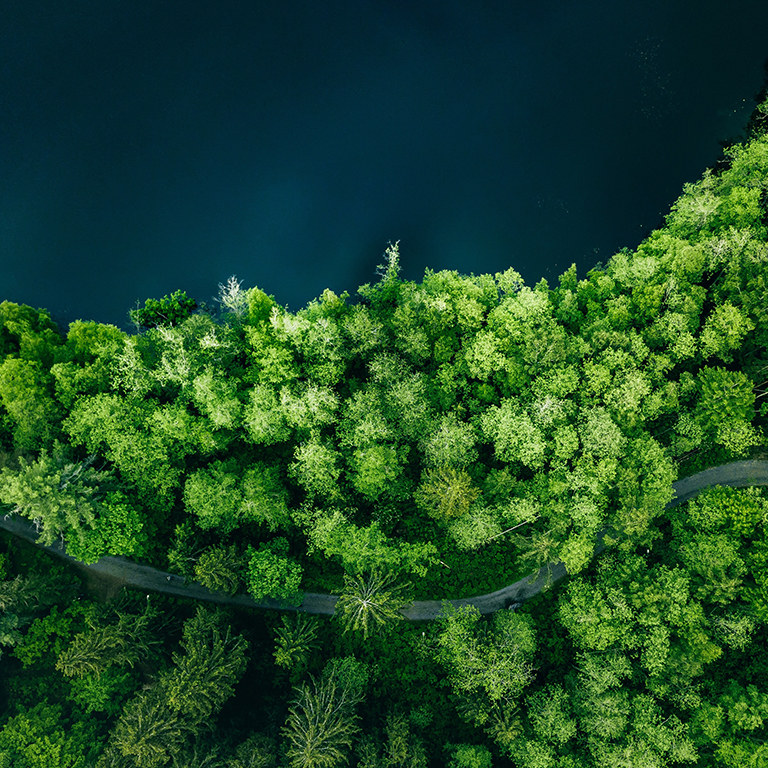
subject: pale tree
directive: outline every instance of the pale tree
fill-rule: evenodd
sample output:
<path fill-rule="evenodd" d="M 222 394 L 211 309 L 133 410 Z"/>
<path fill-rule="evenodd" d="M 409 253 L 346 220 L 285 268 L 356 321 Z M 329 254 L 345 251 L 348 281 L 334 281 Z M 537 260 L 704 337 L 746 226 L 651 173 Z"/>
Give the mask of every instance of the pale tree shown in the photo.
<path fill-rule="evenodd" d="M 396 575 L 389 573 L 385 574 L 378 569 L 373 569 L 366 575 L 353 575 L 345 574 L 345 589 L 337 602 L 335 612 L 344 627 L 344 633 L 350 630 L 361 631 L 365 640 L 373 632 L 381 629 L 390 623 L 402 620 L 403 616 L 401 610 L 412 604 L 412 598 L 409 594 L 410 583 L 396 584 Z"/>
<path fill-rule="evenodd" d="M 219 294 L 217 300 L 220 304 L 222 308 L 240 318 L 246 315 L 249 310 L 249 291 L 245 291 L 241 289 L 242 281 L 238 281 L 235 275 L 231 275 L 225 284 L 219 284 Z"/>

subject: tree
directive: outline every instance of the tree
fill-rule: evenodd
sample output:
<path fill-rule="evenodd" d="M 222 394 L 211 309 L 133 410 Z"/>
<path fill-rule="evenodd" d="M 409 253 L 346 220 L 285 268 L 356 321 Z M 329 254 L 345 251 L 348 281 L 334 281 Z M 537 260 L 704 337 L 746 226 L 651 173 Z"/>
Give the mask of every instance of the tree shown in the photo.
<path fill-rule="evenodd" d="M 149 627 L 156 614 L 148 608 L 144 613 L 137 615 L 118 613 L 118 623 L 99 627 L 91 621 L 89 630 L 79 633 L 58 657 L 55 668 L 68 677 L 83 677 L 89 674 L 98 678 L 111 666 L 133 666 L 141 659 L 146 657 L 152 648 L 160 645 L 161 641 L 154 637 Z"/>
<path fill-rule="evenodd" d="M 299 605 L 303 599 L 303 594 L 300 589 L 303 569 L 299 562 L 288 556 L 289 545 L 285 537 L 277 537 L 268 542 L 260 544 L 258 550 L 249 545 L 247 552 L 248 563 L 247 580 L 248 591 L 255 600 L 271 598 L 287 602 L 292 605 Z"/>
<path fill-rule="evenodd" d="M 734 306 L 728 301 L 714 309 L 705 322 L 700 338 L 702 353 L 705 360 L 715 355 L 725 363 L 731 363 L 733 359 L 733 352 L 740 347 L 745 336 L 755 329 L 755 325 L 738 307 Z"/>
<path fill-rule="evenodd" d="M 373 569 L 366 575 L 344 575 L 345 589 L 335 606 L 335 613 L 339 618 L 344 628 L 345 633 L 351 629 L 363 632 L 363 636 L 366 640 L 370 633 L 379 630 L 391 622 L 402 620 L 401 609 L 408 607 L 412 604 L 412 598 L 405 594 L 410 587 L 410 583 L 395 585 L 396 576 L 391 573 L 387 574 L 378 569 Z"/>
<path fill-rule="evenodd" d="M 67 553 L 85 563 L 94 563 L 105 555 L 144 557 L 149 550 L 149 538 L 142 515 L 123 491 L 106 492 L 96 507 L 97 516 L 94 529 L 81 531 L 75 536 L 70 536 L 67 541 Z"/>
<path fill-rule="evenodd" d="M 132 670 L 125 670 L 114 667 L 109 667 L 99 676 L 92 674 L 86 674 L 80 677 L 75 677 L 69 680 L 69 692 L 67 698 L 81 708 L 87 713 L 100 712 L 109 717 L 118 717 L 127 699 L 134 694 L 141 683 L 139 672 Z"/>
<path fill-rule="evenodd" d="M 276 764 L 276 745 L 274 739 L 261 733 L 252 733 L 246 740 L 237 746 L 235 754 L 227 764 L 227 768 L 274 768 Z"/>
<path fill-rule="evenodd" d="M 52 396 L 53 390 L 53 379 L 39 362 L 8 357 L 0 365 L 0 403 L 9 416 L 13 427 L 14 444 L 17 449 L 25 451 L 33 451 L 48 445 L 57 432 L 57 423 L 61 415 L 61 409 Z"/>
<path fill-rule="evenodd" d="M 695 410 L 697 419 L 707 435 L 736 454 L 743 453 L 748 447 L 759 443 L 759 437 L 750 423 L 754 416 L 754 401 L 753 382 L 741 371 L 729 371 L 718 367 L 714 368 L 706 367 L 701 370 L 697 379 L 700 397 Z"/>
<path fill-rule="evenodd" d="M 35 768 L 80 768 L 86 765 L 93 765 L 101 745 L 96 722 L 90 718 L 85 718 L 68 727 L 62 706 L 41 702 L 30 709 L 19 707 L 19 712 L 8 720 L 0 731 L 0 765 L 12 767 Z"/>
<path fill-rule="evenodd" d="M 499 407 L 491 406 L 479 419 L 479 425 L 486 438 L 494 444 L 496 457 L 501 461 L 509 463 L 518 462 L 534 470 L 543 467 L 546 444 L 541 430 L 535 426 L 529 414 L 522 410 L 517 400 L 509 397 Z"/>
<path fill-rule="evenodd" d="M 446 603 L 438 620 L 440 625 L 438 641 L 437 660 L 444 665 L 453 689 L 457 694 L 464 695 L 479 692 L 484 700 L 474 718 L 478 724 L 486 723 L 492 706 L 507 706 L 518 697 L 533 678 L 531 660 L 535 647 L 535 634 L 528 617 L 514 612 L 500 611 L 495 613 L 491 624 L 485 624 L 476 607 L 469 605 L 463 606 L 458 610 Z"/>
<path fill-rule="evenodd" d="M 298 612 L 291 618 L 281 616 L 281 625 L 275 630 L 276 640 L 276 645 L 274 653 L 275 663 L 279 666 L 289 669 L 303 670 L 306 665 L 309 653 L 320 646 L 315 642 L 319 628 L 317 619 Z"/>
<path fill-rule="evenodd" d="M 488 748 L 483 745 L 459 744 L 446 744 L 446 750 L 451 757 L 447 763 L 447 768 L 491 768 L 492 764 L 492 756 Z"/>
<path fill-rule="evenodd" d="M 461 517 L 466 514 L 480 495 L 480 490 L 474 487 L 470 475 L 463 469 L 455 469 L 449 465 L 426 470 L 421 483 L 414 495 L 417 504 L 432 517 L 440 521 L 446 522 L 452 519 Z"/>
<path fill-rule="evenodd" d="M 239 526 L 242 512 L 242 492 L 239 486 L 239 480 L 234 462 L 214 461 L 206 467 L 201 468 L 190 475 L 185 482 L 183 495 L 185 507 L 197 517 L 197 524 L 204 530 L 215 528 L 222 534 L 230 533 Z"/>
<path fill-rule="evenodd" d="M 195 727 L 208 720 L 221 709 L 224 703 L 234 692 L 234 687 L 244 672 L 247 662 L 246 653 L 249 643 L 240 635 L 232 636 L 230 627 L 223 628 L 223 617 L 219 612 L 208 610 L 198 606 L 196 614 L 184 624 L 182 644 L 184 655 L 174 654 L 174 668 L 162 678 L 161 684 L 168 706 L 182 716 Z"/>
<path fill-rule="evenodd" d="M 160 326 L 176 326 L 183 322 L 198 306 L 196 301 L 188 297 L 185 292 L 178 290 L 169 296 L 165 296 L 159 300 L 147 299 L 143 308 L 137 308 L 129 311 L 130 320 L 139 328 L 154 328 Z"/>
<path fill-rule="evenodd" d="M 41 530 L 40 541 L 49 546 L 60 536 L 77 537 L 82 543 L 88 531 L 96 528 L 98 501 L 114 483 L 114 477 L 110 471 L 97 470 L 93 466 L 95 455 L 77 464 L 67 462 L 62 446 L 56 445 L 52 456 L 44 449 L 37 460 L 30 462 L 19 456 L 19 471 L 14 471 L 6 466 L 0 470 L 0 502 L 14 505 L 15 511 L 32 520 Z"/>
<path fill-rule="evenodd" d="M 224 592 L 231 595 L 237 591 L 241 582 L 242 561 L 237 554 L 236 545 L 226 546 L 216 546 L 209 549 L 200 554 L 194 568 L 194 575 L 196 580 L 209 589 Z"/>
<path fill-rule="evenodd" d="M 288 743 L 286 754 L 293 768 L 332 768 L 347 760 L 347 753 L 359 728 L 355 706 L 364 699 L 368 677 L 367 668 L 352 657 L 341 660 L 333 660 L 326 666 L 319 681 L 311 677 L 311 685 L 303 683 L 294 693 L 285 727 L 281 730 Z"/>
<path fill-rule="evenodd" d="M 167 764 L 172 758 L 180 753 L 187 738 L 194 730 L 191 724 L 169 705 L 165 698 L 162 687 L 157 686 L 149 690 L 142 691 L 126 705 L 111 734 L 110 743 L 97 764 L 97 768 L 111 768 L 117 766 L 134 765 L 138 768 L 158 768 Z M 121 761 L 120 757 L 129 759 Z"/>
<path fill-rule="evenodd" d="M 314 438 L 298 445 L 294 453 L 294 462 L 289 466 L 288 473 L 307 493 L 311 497 L 318 497 L 330 500 L 336 500 L 340 495 L 338 484 L 341 471 L 338 452 L 324 444 L 318 438 Z"/>
<path fill-rule="evenodd" d="M 333 510 L 330 514 L 312 513 L 305 517 L 310 550 L 320 549 L 328 556 L 339 556 L 345 570 L 349 573 L 362 573 L 377 568 L 381 568 L 395 572 L 409 572 L 423 577 L 430 566 L 438 563 L 438 550 L 432 542 L 418 542 L 412 543 L 392 540 L 383 533 L 379 524 L 376 520 L 368 526 L 358 526 L 348 520 L 340 510 Z"/>

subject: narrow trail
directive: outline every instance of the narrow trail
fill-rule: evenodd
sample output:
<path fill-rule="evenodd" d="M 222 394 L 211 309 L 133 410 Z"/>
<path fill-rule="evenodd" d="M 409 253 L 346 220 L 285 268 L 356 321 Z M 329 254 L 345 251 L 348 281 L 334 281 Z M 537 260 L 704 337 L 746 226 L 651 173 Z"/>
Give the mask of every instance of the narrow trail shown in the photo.
<path fill-rule="evenodd" d="M 115 584 L 187 598 L 248 608 L 295 610 L 317 614 L 333 615 L 338 596 L 306 592 L 301 606 L 287 606 L 275 600 L 257 601 L 247 595 L 231 596 L 210 590 L 195 582 L 188 581 L 183 577 L 138 564 L 122 557 L 107 556 L 92 565 L 86 565 L 69 556 L 60 541 L 48 546 L 36 543 L 38 534 L 34 525 L 25 519 L 8 515 L 0 518 L 0 527 L 76 565 L 79 570 L 110 578 Z M 768 485 L 768 460 L 745 460 L 711 468 L 673 483 L 675 497 L 666 507 L 671 508 L 692 498 L 706 488 L 717 485 L 736 487 Z M 539 593 L 548 582 L 553 583 L 566 575 L 566 570 L 561 561 L 543 567 L 533 574 L 492 593 L 468 598 L 446 601 L 454 606 L 473 605 L 483 614 L 491 613 L 515 602 L 521 603 Z M 440 614 L 444 600 L 415 601 L 412 606 L 401 611 L 404 617 L 413 621 L 433 620 Z"/>

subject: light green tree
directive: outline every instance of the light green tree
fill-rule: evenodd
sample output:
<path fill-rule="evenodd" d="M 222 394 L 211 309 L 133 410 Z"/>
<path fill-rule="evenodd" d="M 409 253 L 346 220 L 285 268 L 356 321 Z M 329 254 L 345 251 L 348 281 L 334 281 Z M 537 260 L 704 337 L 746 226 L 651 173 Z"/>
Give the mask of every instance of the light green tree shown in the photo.
<path fill-rule="evenodd" d="M 463 469 L 459 469 L 449 466 L 444 466 L 426 470 L 421 483 L 414 495 L 417 504 L 435 519 L 445 522 L 455 518 L 459 518 L 468 512 L 480 495 L 480 490 L 474 486 L 470 475 Z"/>
<path fill-rule="evenodd" d="M 246 555 L 248 560 L 248 568 L 246 578 L 248 591 L 255 600 L 261 600 L 265 598 L 273 598 L 295 605 L 302 603 L 303 595 L 300 589 L 303 570 L 301 564 L 296 560 L 288 556 L 289 547 L 288 542 L 284 537 L 278 537 L 262 544 L 256 549 L 249 545 Z"/>
<path fill-rule="evenodd" d="M 475 606 L 463 606 L 458 610 L 446 602 L 439 618 L 440 632 L 438 639 L 437 660 L 443 664 L 455 693 L 462 696 L 480 694 L 481 698 L 473 709 L 472 718 L 478 725 L 487 722 L 492 708 L 508 706 L 515 701 L 533 678 L 532 656 L 535 649 L 535 634 L 529 618 L 515 612 L 497 611 L 490 623 L 486 623 Z"/>

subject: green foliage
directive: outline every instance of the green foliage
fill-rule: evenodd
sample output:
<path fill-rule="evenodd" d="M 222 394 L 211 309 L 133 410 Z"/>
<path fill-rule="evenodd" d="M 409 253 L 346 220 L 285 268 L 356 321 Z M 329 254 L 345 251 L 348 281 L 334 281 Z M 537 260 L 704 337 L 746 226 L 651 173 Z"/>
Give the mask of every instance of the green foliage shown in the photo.
<path fill-rule="evenodd" d="M 108 486 L 112 478 L 111 473 L 97 470 L 92 467 L 93 457 L 78 464 L 68 463 L 59 445 L 52 456 L 43 450 L 36 461 L 30 463 L 22 457 L 18 458 L 19 470 L 15 471 L 7 467 L 0 470 L 0 500 L 4 503 L 14 505 L 15 511 L 32 520 L 42 529 L 40 539 L 45 544 L 50 545 L 61 535 L 71 535 L 82 539 L 86 531 L 96 526 L 96 511 L 101 485 Z"/>
<path fill-rule="evenodd" d="M 295 559 L 288 557 L 289 545 L 285 537 L 277 537 L 266 543 L 260 544 L 258 550 L 250 546 L 247 551 L 248 569 L 246 578 L 248 591 L 255 600 L 271 598 L 280 600 L 292 605 L 299 605 L 303 599 L 303 594 L 300 588 L 303 571 L 301 564 Z"/>
<path fill-rule="evenodd" d="M 32 708 L 20 712 L 8 720 L 0 731 L 0 765 L 16 768 L 86 768 L 92 765 L 101 746 L 93 722 L 86 719 L 75 722 L 70 728 L 61 706 L 41 702 Z"/>
<path fill-rule="evenodd" d="M 12 424 L 14 445 L 17 450 L 32 451 L 48 445 L 57 432 L 55 425 L 61 415 L 61 410 L 52 395 L 53 388 L 51 377 L 38 361 L 7 357 L 0 365 L 0 403 L 10 418 Z"/>
<path fill-rule="evenodd" d="M 703 673 L 705 665 L 720 657 L 722 650 L 711 640 L 702 606 L 691 598 L 688 576 L 680 568 L 670 569 L 663 565 L 649 567 L 645 559 L 637 555 L 625 555 L 622 562 L 611 556 L 601 558 L 595 583 L 579 578 L 572 580 L 560 600 L 558 617 L 577 648 L 592 652 L 608 652 L 624 654 L 641 668 L 654 690 L 668 691 L 670 685 L 683 686 Z"/>
<path fill-rule="evenodd" d="M 275 664 L 281 667 L 303 670 L 307 663 L 310 652 L 319 648 L 319 644 L 315 642 L 317 637 L 319 627 L 317 618 L 298 612 L 292 617 L 281 616 L 281 625 L 275 629 L 276 643 L 274 654 Z"/>
<path fill-rule="evenodd" d="M 446 765 L 450 768 L 492 768 L 492 756 L 488 748 L 483 745 L 457 744 L 447 744 L 445 750 L 449 753 L 450 757 Z"/>
<path fill-rule="evenodd" d="M 700 398 L 696 408 L 696 414 L 703 429 L 717 443 L 724 446 L 736 455 L 743 455 L 749 447 L 759 444 L 760 437 L 750 423 L 754 416 L 754 401 L 753 384 L 747 376 L 739 371 L 734 372 L 721 368 L 703 368 L 698 377 Z"/>
<path fill-rule="evenodd" d="M 129 315 L 131 320 L 137 327 L 146 328 L 154 328 L 160 326 L 176 326 L 183 322 L 198 307 L 197 302 L 187 296 L 185 291 L 177 290 L 169 296 L 165 296 L 159 300 L 148 298 L 143 307 L 130 310 Z"/>
<path fill-rule="evenodd" d="M 336 605 L 335 611 L 346 632 L 350 630 L 361 631 L 366 640 L 371 632 L 379 631 L 390 623 L 402 619 L 401 609 L 408 607 L 412 604 L 412 598 L 407 594 L 411 584 L 395 584 L 396 576 L 391 573 L 386 574 L 375 568 L 367 574 L 344 575 L 345 588 Z"/>
<path fill-rule="evenodd" d="M 141 692 L 130 701 L 126 705 L 111 734 L 110 743 L 97 764 L 97 768 L 110 768 L 133 763 L 138 768 L 159 768 L 180 753 L 185 740 L 193 730 L 192 726 L 181 717 L 178 712 L 170 707 L 164 698 L 162 688 L 156 687 L 149 690 Z"/>
<path fill-rule="evenodd" d="M 331 768 L 347 760 L 347 753 L 359 729 L 355 707 L 364 699 L 368 676 L 367 669 L 353 658 L 349 657 L 342 660 L 333 660 L 326 666 L 319 681 L 312 678 L 312 684 L 303 683 L 294 693 L 285 727 L 281 730 L 288 743 L 286 754 L 292 768 Z"/>
<path fill-rule="evenodd" d="M 184 717 L 186 721 L 196 726 L 206 721 L 221 708 L 225 701 L 233 694 L 234 686 L 243 674 L 247 662 L 246 655 L 248 644 L 241 635 L 232 636 L 230 627 L 222 627 L 223 621 L 219 613 L 198 606 L 196 614 L 184 624 L 182 644 L 184 655 L 174 654 L 174 668 L 162 678 L 161 685 L 169 707 Z"/>
<path fill-rule="evenodd" d="M 131 670 L 121 670 L 115 667 L 109 667 L 101 675 L 89 674 L 74 678 L 70 682 L 70 690 L 69 699 L 78 705 L 87 713 L 102 712 L 111 717 L 119 715 L 127 698 L 134 694 L 139 684 L 139 677 L 137 673 Z"/>
<path fill-rule="evenodd" d="M 440 521 L 445 521 L 461 517 L 466 514 L 480 495 L 480 490 L 473 486 L 472 479 L 466 471 L 448 466 L 443 466 L 426 470 L 421 484 L 414 495 L 416 503 L 432 517 Z"/>
<path fill-rule="evenodd" d="M 274 739 L 262 733 L 253 733 L 242 743 L 238 745 L 234 756 L 227 764 L 227 768 L 274 768 L 276 764 L 276 747 Z"/>
<path fill-rule="evenodd" d="M 226 593 L 232 595 L 237 591 L 242 579 L 242 562 L 234 544 L 228 547 L 218 546 L 209 549 L 200 554 L 194 567 L 194 575 L 196 580 L 209 589 Z"/>
<path fill-rule="evenodd" d="M 97 507 L 97 516 L 94 529 L 82 531 L 81 536 L 70 538 L 67 543 L 67 553 L 85 563 L 94 563 L 105 555 L 130 556 L 141 558 L 147 555 L 149 548 L 149 542 L 145 527 L 143 515 L 131 502 L 130 496 L 121 491 L 106 492 Z"/>
<path fill-rule="evenodd" d="M 348 521 L 340 510 L 334 510 L 331 514 L 314 513 L 308 516 L 308 536 L 310 547 L 322 550 L 326 556 L 340 557 L 344 570 L 350 573 L 362 573 L 379 567 L 394 573 L 405 572 L 412 573 L 423 577 L 431 566 L 438 563 L 436 546 L 430 542 L 406 542 L 389 538 L 382 531 L 378 522 L 373 522 L 368 526 L 360 527 Z"/>
<path fill-rule="evenodd" d="M 40 663 L 53 665 L 55 659 L 66 647 L 90 610 L 89 606 L 84 603 L 76 602 L 61 610 L 55 604 L 47 615 L 34 619 L 27 630 L 22 641 L 17 644 L 14 650 L 14 654 L 22 663 L 25 668 Z"/>
<path fill-rule="evenodd" d="M 98 626 L 91 621 L 87 630 L 78 634 L 65 649 L 59 651 L 56 668 L 69 677 L 94 676 L 98 678 L 110 667 L 128 665 L 132 667 L 140 660 L 146 657 L 152 648 L 160 644 L 159 640 L 153 637 L 150 626 L 155 616 L 153 611 L 148 608 L 141 614 L 137 615 L 118 613 L 118 623 Z"/>
<path fill-rule="evenodd" d="M 439 618 L 440 630 L 436 659 L 446 668 L 453 690 L 460 695 L 480 693 L 484 699 L 474 718 L 479 725 L 487 721 L 490 709 L 494 705 L 508 705 L 518 697 L 533 678 L 532 656 L 535 648 L 535 632 L 528 617 L 509 611 L 497 611 L 490 625 L 481 620 L 479 611 L 473 606 L 463 606 L 458 610 L 446 603 Z"/>

